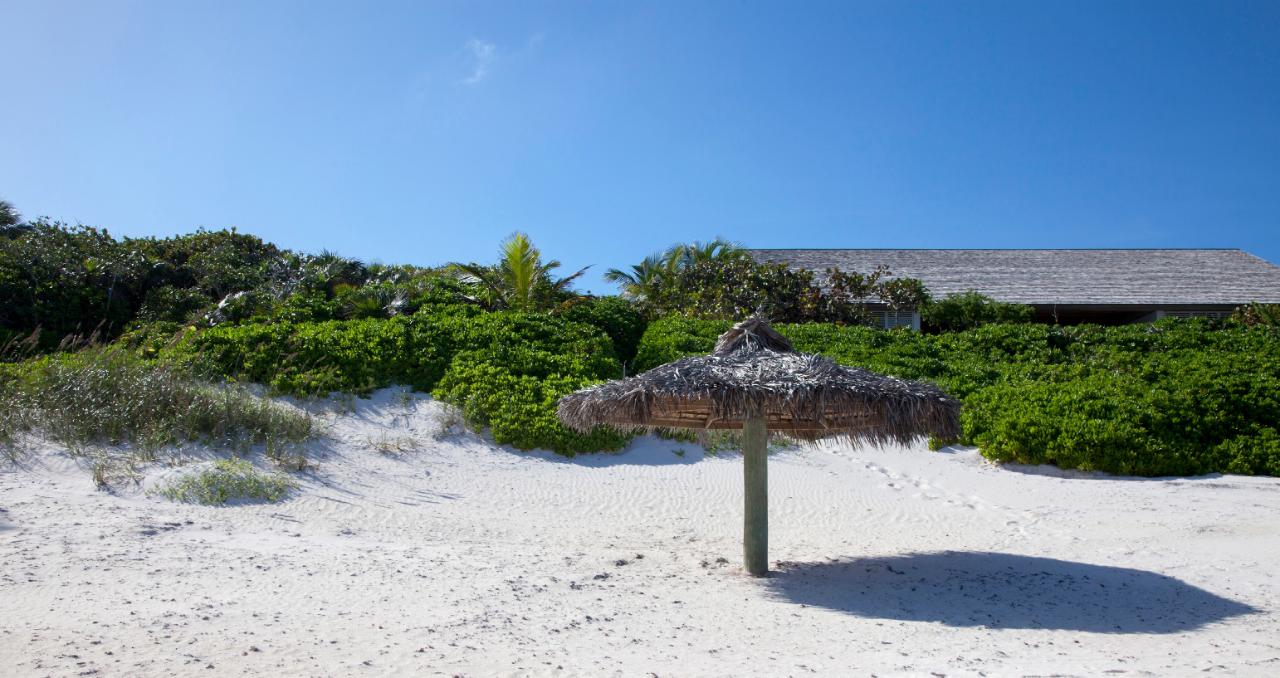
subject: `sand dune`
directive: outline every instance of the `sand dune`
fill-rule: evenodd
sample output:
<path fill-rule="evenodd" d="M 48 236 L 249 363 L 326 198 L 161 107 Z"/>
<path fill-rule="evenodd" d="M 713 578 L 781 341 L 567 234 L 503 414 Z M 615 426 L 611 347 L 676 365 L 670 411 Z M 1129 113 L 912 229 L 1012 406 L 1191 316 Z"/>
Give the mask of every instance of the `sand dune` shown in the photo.
<path fill-rule="evenodd" d="M 1165 479 L 1121 479 L 988 464 L 974 450 L 868 449 L 823 443 L 777 453 L 770 459 L 772 578 L 755 580 L 740 572 L 741 463 L 733 454 L 706 455 L 696 446 L 643 437 L 622 454 L 569 458 L 507 450 L 468 433 L 442 433 L 440 407 L 387 390 L 345 412 L 325 411 L 327 438 L 311 446 L 317 467 L 300 476 L 302 487 L 285 503 L 214 508 L 171 503 L 144 492 L 173 469 L 151 468 L 141 486 L 95 491 L 86 472 L 52 445 L 0 473 L 0 665 L 4 675 L 544 675 L 1099 675 L 1279 674 L 1280 670 L 1280 479 L 1227 476 Z"/>

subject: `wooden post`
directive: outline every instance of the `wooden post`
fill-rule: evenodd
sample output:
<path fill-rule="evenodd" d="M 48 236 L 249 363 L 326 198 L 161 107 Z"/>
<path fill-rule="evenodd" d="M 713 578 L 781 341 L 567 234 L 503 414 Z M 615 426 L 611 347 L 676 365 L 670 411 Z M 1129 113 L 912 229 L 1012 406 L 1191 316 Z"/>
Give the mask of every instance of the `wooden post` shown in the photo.
<path fill-rule="evenodd" d="M 744 464 L 744 566 L 752 576 L 768 576 L 768 568 L 767 431 L 764 417 L 749 417 L 744 422 L 742 433 Z"/>

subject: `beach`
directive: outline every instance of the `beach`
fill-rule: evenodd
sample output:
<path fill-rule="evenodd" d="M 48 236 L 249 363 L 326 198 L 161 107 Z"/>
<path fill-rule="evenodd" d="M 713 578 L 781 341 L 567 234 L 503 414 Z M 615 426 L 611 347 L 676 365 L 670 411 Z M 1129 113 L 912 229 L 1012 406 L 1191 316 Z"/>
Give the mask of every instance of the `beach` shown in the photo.
<path fill-rule="evenodd" d="M 307 448 L 312 467 L 296 475 L 300 487 L 283 503 L 213 507 L 173 503 L 148 491 L 181 471 L 159 462 L 140 469 L 141 479 L 98 491 L 83 463 L 51 443 L 40 443 L 16 465 L 0 462 L 0 660 L 5 675 L 655 675 L 662 676 L 905 675 L 1275 675 L 1280 672 L 1280 478 L 1217 475 L 1189 478 L 1123 478 L 1043 467 L 997 466 L 970 448 L 872 448 L 828 441 L 778 450 L 769 459 L 770 578 L 751 578 L 741 571 L 742 457 L 646 435 L 620 453 L 567 457 L 509 449 L 456 426 L 438 402 L 386 388 L 372 398 L 311 403 L 323 434 Z"/>

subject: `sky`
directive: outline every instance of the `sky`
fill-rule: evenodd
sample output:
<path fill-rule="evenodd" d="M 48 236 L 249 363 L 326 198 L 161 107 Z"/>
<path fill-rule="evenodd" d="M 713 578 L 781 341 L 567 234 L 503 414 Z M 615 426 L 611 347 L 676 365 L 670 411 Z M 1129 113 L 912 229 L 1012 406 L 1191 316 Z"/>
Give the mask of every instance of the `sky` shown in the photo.
<path fill-rule="evenodd" d="M 157 236 L 233 226 L 295 250 L 335 252 L 373 262 L 433 265 L 456 260 L 490 262 L 503 238 L 520 229 L 568 271 L 593 264 L 579 289 L 609 293 L 599 274 L 681 241 L 725 238 L 758 248 L 919 247 L 1239 247 L 1280 263 L 1280 3 L 1268 2 L 591 2 L 87 2 L 0 0 L 5 49 L 0 62 L 0 195 L 26 215 L 105 227 L 114 235 Z"/>

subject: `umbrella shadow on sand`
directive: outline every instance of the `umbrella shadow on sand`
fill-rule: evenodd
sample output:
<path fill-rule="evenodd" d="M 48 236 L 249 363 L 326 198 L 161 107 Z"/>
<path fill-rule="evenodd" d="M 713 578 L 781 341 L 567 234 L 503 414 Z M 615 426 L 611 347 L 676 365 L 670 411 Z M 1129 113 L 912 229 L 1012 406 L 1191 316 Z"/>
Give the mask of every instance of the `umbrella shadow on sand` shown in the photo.
<path fill-rule="evenodd" d="M 862 617 L 940 623 L 948 626 L 1008 629 L 1050 629 L 1123 634 L 1184 632 L 1227 619 L 1259 611 L 1253 607 L 1227 599 L 1168 576 L 1141 570 L 991 552 L 931 552 L 817 563 L 778 563 L 778 570 L 763 583 L 781 599 L 795 603 L 831 609 Z"/>

